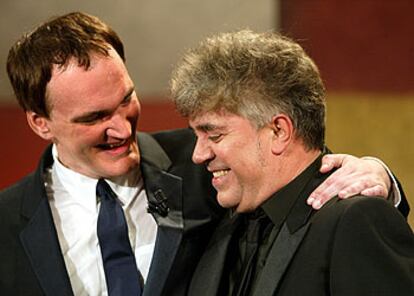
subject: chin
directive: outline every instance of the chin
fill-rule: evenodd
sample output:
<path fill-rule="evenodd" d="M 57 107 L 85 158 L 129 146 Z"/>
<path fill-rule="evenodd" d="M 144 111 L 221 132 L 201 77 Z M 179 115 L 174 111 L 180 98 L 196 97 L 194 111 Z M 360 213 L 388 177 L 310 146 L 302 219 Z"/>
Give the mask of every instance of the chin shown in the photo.
<path fill-rule="evenodd" d="M 246 213 L 251 212 L 255 210 L 253 207 L 240 206 L 240 204 L 236 206 L 235 206 L 234 210 L 236 211 L 234 212 L 241 213 Z"/>
<path fill-rule="evenodd" d="M 230 199 L 229 199 L 225 197 L 220 197 L 220 195 L 218 195 L 217 198 L 217 200 L 220 206 L 224 208 L 237 208 L 239 204 L 238 203 L 237 201 Z"/>
<path fill-rule="evenodd" d="M 134 161 L 129 161 L 131 162 L 123 163 L 118 163 L 107 164 L 103 170 L 102 170 L 105 175 L 106 175 L 105 178 L 113 178 L 122 176 L 127 174 L 138 167 L 139 163 Z"/>

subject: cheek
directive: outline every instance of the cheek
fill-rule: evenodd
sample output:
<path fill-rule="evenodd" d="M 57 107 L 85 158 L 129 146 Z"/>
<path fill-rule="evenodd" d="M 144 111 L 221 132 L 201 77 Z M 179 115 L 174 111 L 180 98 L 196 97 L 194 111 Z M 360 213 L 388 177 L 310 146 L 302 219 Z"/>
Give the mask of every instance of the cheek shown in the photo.
<path fill-rule="evenodd" d="M 263 159 L 252 154 L 248 154 L 244 155 L 239 155 L 239 160 L 232 169 L 234 172 L 234 179 L 233 181 L 239 191 L 244 192 L 250 195 L 254 194 L 257 190 L 259 186 L 262 182 L 264 178 L 264 169 Z"/>
<path fill-rule="evenodd" d="M 73 130 L 71 137 L 70 137 L 72 141 L 72 146 L 77 144 L 77 150 L 86 148 L 93 147 L 103 142 L 105 130 L 104 129 L 97 126 L 93 126 L 95 127 L 85 127 L 74 129 Z"/>

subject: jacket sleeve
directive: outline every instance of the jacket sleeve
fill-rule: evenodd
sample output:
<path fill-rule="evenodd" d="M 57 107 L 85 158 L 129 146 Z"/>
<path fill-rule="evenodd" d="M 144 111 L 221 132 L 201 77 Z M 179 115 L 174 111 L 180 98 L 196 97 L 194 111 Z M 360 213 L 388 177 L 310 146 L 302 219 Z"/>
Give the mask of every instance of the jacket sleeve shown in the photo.
<path fill-rule="evenodd" d="M 397 184 L 396 184 L 399 190 L 400 195 L 401 199 L 397 207 L 398 209 L 405 218 L 407 218 L 409 213 L 410 209 L 407 199 L 400 183 L 398 179 L 396 178 L 394 178 Z M 395 186 L 393 185 L 392 185 L 393 187 Z"/>

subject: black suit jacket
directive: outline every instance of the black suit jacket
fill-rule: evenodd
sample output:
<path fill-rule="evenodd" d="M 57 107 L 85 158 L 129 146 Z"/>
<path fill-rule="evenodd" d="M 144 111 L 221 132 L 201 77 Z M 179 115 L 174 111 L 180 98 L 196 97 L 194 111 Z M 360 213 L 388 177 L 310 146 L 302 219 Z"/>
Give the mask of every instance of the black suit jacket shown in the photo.
<path fill-rule="evenodd" d="M 306 203 L 306 198 L 327 177 L 316 172 L 298 196 L 294 196 L 295 201 L 280 229 L 279 233 L 270 249 L 267 259 L 254 287 L 252 295 L 268 296 L 273 295 L 313 295 L 347 295 L 414 295 L 414 237 L 412 231 L 402 215 L 389 202 L 382 198 L 364 197 L 360 196 L 345 200 L 333 199 L 319 211 L 312 210 Z M 224 265 L 228 254 L 236 251 L 232 238 L 241 220 L 240 215 L 225 217 L 214 233 L 210 242 L 196 269 L 188 295 L 195 296 L 227 295 L 219 289 L 223 279 L 227 277 L 228 267 Z"/>
<path fill-rule="evenodd" d="M 194 165 L 191 161 L 191 154 L 194 143 L 193 133 L 188 130 L 178 130 L 151 135 L 139 133 L 138 139 L 141 155 L 141 168 L 149 201 L 156 201 L 155 192 L 161 190 L 167 198 L 169 210 L 168 215 L 164 217 L 156 213 L 153 214 L 158 224 L 158 229 L 154 253 L 147 280 L 144 289 L 144 295 L 185 295 L 190 277 L 216 223 L 222 212 L 215 201 L 215 194 L 211 186 L 211 179 L 203 167 Z M 73 295 L 70 282 L 60 248 L 42 177 L 44 170 L 52 164 L 51 147 L 47 148 L 36 171 L 11 187 L 0 192 L 0 295 Z"/>

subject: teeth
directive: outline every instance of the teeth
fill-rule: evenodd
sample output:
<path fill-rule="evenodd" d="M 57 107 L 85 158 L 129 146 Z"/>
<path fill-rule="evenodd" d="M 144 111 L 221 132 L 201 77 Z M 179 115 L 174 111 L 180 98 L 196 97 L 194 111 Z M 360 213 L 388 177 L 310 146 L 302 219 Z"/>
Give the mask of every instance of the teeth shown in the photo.
<path fill-rule="evenodd" d="M 126 142 L 124 140 L 123 142 L 115 144 L 108 144 L 108 146 L 110 149 L 121 146 Z"/>
<path fill-rule="evenodd" d="M 227 175 L 227 172 L 228 174 L 229 170 L 219 170 L 221 171 L 217 171 L 213 172 L 213 176 L 216 178 Z"/>

